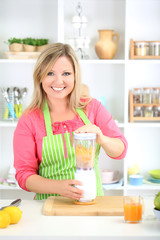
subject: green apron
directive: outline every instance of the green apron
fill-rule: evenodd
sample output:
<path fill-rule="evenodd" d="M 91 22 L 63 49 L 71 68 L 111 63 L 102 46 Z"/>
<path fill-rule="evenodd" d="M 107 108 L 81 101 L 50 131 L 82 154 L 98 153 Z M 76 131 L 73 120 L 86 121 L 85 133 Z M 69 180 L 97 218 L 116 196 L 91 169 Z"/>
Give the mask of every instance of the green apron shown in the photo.
<path fill-rule="evenodd" d="M 51 120 L 48 106 L 47 102 L 45 102 L 43 110 L 44 117 L 47 136 L 43 138 L 42 151 L 42 160 L 39 166 L 39 175 L 45 178 L 57 180 L 61 180 L 74 179 L 76 169 L 76 165 L 75 152 L 74 147 L 72 143 L 73 133 L 65 133 L 61 134 L 53 135 Z M 95 163 L 94 165 L 96 177 L 97 196 L 102 196 L 103 192 L 100 175 L 98 164 L 98 158 L 100 150 L 100 145 L 97 144 L 95 158 Z M 90 124 L 89 120 L 85 114 L 81 109 L 76 109 L 79 115 L 85 124 Z M 58 194 L 39 194 L 37 193 L 34 199 L 39 200 L 46 199 L 50 196 L 55 196 Z M 67 149 L 67 157 L 66 153 L 65 149 Z"/>

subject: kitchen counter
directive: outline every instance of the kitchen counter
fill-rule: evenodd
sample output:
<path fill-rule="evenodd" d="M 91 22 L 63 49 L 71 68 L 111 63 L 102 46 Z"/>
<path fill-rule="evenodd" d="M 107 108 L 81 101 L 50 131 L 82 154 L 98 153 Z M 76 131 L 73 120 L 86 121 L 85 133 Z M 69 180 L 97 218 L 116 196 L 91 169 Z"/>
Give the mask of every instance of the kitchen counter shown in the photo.
<path fill-rule="evenodd" d="M 70 240 L 78 240 L 82 239 L 85 240 L 90 239 L 88 240 L 112 239 L 112 240 L 116 239 L 123 240 L 127 239 L 131 240 L 136 239 L 136 240 L 149 239 L 156 240 L 160 239 L 160 222 L 153 215 L 149 218 L 145 217 L 144 218 L 141 223 L 135 224 L 124 223 L 124 217 L 114 216 L 73 216 L 46 216 L 42 215 L 42 208 L 44 201 L 30 200 L 23 200 L 19 207 L 23 213 L 22 218 L 19 223 L 14 225 L 10 225 L 4 229 L 0 229 L 0 240 L 40 240 L 44 239 L 47 240 L 54 239 L 63 240 L 61 239 Z M 0 207 L 11 203 L 11 200 L 0 200 Z"/>

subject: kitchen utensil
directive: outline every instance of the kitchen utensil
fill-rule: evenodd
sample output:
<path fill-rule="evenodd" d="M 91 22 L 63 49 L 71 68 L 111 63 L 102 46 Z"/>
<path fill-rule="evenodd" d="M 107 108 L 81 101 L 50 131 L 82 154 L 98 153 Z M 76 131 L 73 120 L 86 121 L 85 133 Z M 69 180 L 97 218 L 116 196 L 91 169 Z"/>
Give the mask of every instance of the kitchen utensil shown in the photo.
<path fill-rule="evenodd" d="M 74 204 L 74 200 L 72 199 L 67 198 L 58 196 L 53 197 L 53 196 L 47 198 L 43 204 L 43 208 L 42 211 L 44 215 L 57 216 L 122 216 L 124 215 L 123 204 L 123 196 L 100 196 L 96 197 L 95 202 L 95 204 L 91 205 L 78 205 Z"/>
<path fill-rule="evenodd" d="M 18 97 L 19 93 L 18 92 L 18 88 L 16 87 L 13 88 L 14 94 L 14 107 L 16 114 L 16 115 L 18 119 L 19 112 L 18 108 L 19 102 Z"/>
<path fill-rule="evenodd" d="M 152 177 L 156 179 L 160 179 L 160 169 L 156 169 L 154 170 L 150 170 L 149 173 L 151 176 Z"/>
<path fill-rule="evenodd" d="M 22 101 L 24 99 L 27 93 L 27 88 L 23 88 L 21 91 Z"/>
<path fill-rule="evenodd" d="M 10 203 L 11 204 L 0 208 L 0 210 L 2 210 L 7 207 L 12 206 L 19 206 L 22 200 L 20 199 L 16 199 L 16 200 Z"/>
<path fill-rule="evenodd" d="M 18 87 L 14 87 L 13 91 L 14 89 L 14 107 L 16 114 L 17 118 L 19 118 L 22 114 L 22 97 L 20 89 Z"/>
<path fill-rule="evenodd" d="M 8 105 L 9 112 L 12 118 L 16 118 L 16 115 L 13 107 L 11 103 L 9 98 L 8 93 L 5 88 L 1 88 L 1 91 L 4 98 L 7 102 L 7 107 Z"/>
<path fill-rule="evenodd" d="M 75 146 L 76 166 L 75 179 L 80 181 L 81 183 L 82 181 L 82 186 L 75 186 L 78 188 L 83 190 L 83 197 L 77 202 L 89 202 L 93 201 L 96 197 L 96 178 L 94 168 L 95 148 L 96 138 L 96 134 L 94 133 L 74 133 Z"/>

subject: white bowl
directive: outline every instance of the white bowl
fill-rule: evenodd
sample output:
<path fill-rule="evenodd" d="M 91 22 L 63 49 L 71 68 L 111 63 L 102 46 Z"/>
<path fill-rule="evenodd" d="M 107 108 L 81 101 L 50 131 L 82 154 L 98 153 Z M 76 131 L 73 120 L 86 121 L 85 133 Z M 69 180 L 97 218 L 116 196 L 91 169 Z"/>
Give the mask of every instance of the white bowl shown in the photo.
<path fill-rule="evenodd" d="M 160 210 L 157 210 L 155 207 L 153 210 L 155 215 L 160 222 Z"/>

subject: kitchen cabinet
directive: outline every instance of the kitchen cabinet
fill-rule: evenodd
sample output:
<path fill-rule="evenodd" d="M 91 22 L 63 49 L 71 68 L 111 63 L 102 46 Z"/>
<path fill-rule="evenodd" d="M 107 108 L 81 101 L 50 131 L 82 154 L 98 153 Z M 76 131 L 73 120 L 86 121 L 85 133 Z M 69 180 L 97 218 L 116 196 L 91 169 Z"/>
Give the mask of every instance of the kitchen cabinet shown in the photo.
<path fill-rule="evenodd" d="M 117 188 L 109 188 L 104 195 L 143 194 L 150 195 L 160 190 L 160 185 L 144 184 L 140 186 L 132 186 L 128 184 L 127 175 L 127 169 L 135 164 L 138 164 L 143 175 L 151 169 L 155 169 L 159 168 L 159 160 L 160 150 L 159 146 L 160 122 L 129 122 L 129 108 L 128 97 L 129 91 L 135 87 L 160 87 L 160 60 L 129 60 L 130 41 L 131 37 L 134 41 L 143 40 L 160 40 L 160 32 L 158 31 L 160 23 L 160 17 L 159 13 L 160 5 L 160 0 L 81 0 L 82 9 L 82 13 L 87 16 L 88 22 L 86 30 L 87 34 L 91 40 L 90 47 L 87 51 L 89 59 L 80 61 L 82 72 L 82 82 L 88 85 L 91 95 L 98 99 L 104 95 L 107 108 L 118 122 L 118 125 L 126 137 L 129 145 L 127 156 L 124 160 L 113 160 L 106 156 L 103 150 L 101 150 L 99 165 L 101 169 L 110 169 L 119 170 L 121 175 L 124 179 L 124 185 Z M 12 86 L 27 87 L 28 93 L 26 98 L 25 105 L 29 103 L 32 94 L 33 86 L 32 76 L 35 62 L 35 60 L 11 60 L 5 59 L 4 52 L 8 50 L 8 46 L 3 42 L 12 37 L 32 37 L 39 38 L 44 37 L 49 39 L 50 43 L 59 41 L 66 42 L 74 33 L 73 25 L 71 23 L 78 1 L 72 0 L 36 0 L 32 1 L 8 0 L 2 0 L 0 3 L 0 21 L 1 25 L 0 30 L 1 37 L 0 46 L 0 86 L 5 87 Z M 1 103 L 0 112 L 0 176 L 7 177 L 9 166 L 13 164 L 13 157 L 12 140 L 17 121 L 3 121 L 3 108 Z M 98 29 L 112 29 L 120 35 L 117 52 L 113 60 L 101 60 L 97 57 L 94 47 L 99 38 L 98 33 Z M 28 193 L 18 189 L 6 187 L 0 185 L 0 197 L 5 198 L 10 198 L 20 194 L 25 198 L 32 198 L 33 194 Z M 0 101 L 3 102 L 1 95 Z"/>

